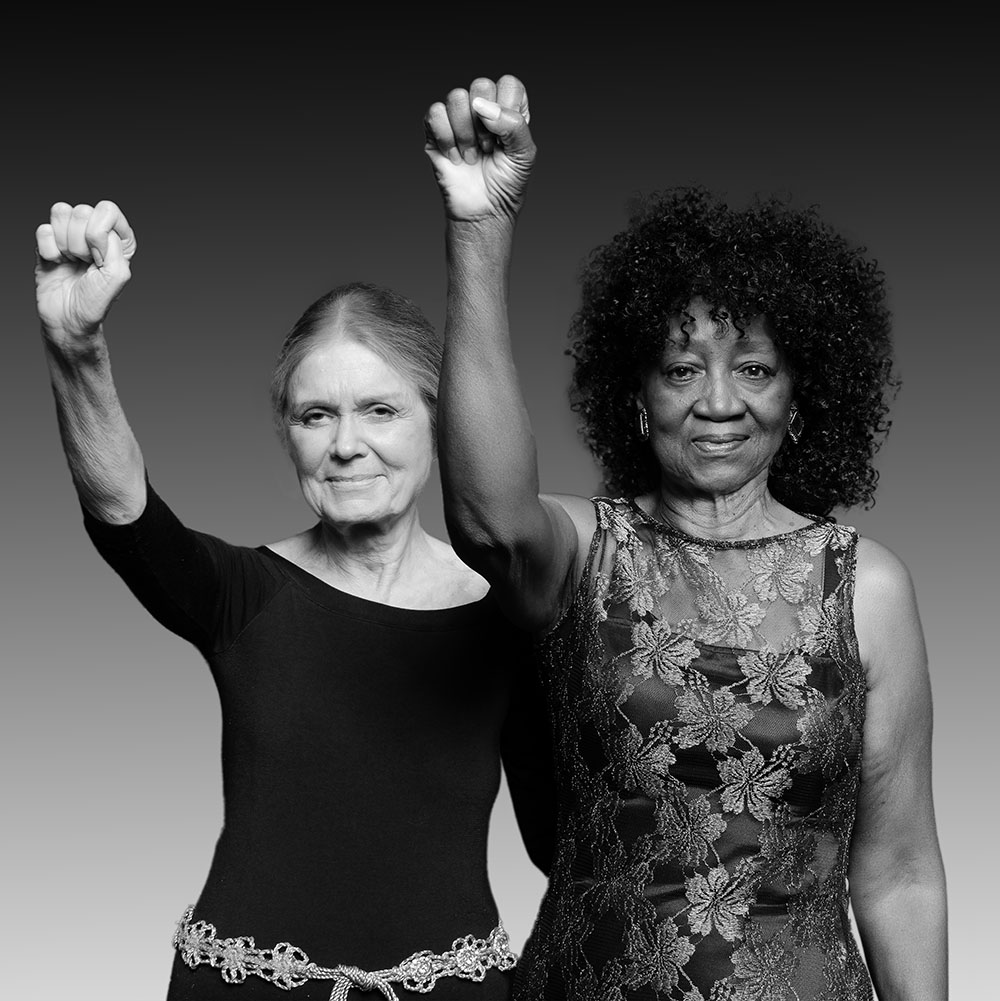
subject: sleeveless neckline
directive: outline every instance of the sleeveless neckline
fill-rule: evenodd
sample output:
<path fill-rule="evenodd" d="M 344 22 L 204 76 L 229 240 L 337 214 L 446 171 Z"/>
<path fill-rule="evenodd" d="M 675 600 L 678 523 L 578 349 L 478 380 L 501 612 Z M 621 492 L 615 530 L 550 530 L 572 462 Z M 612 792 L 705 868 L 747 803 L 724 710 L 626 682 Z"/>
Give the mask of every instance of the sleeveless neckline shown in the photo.
<path fill-rule="evenodd" d="M 795 512 L 801 516 L 809 519 L 809 523 L 796 529 L 772 535 L 740 540 L 724 540 L 692 535 L 653 516 L 642 509 L 632 498 L 624 500 L 630 511 L 640 517 L 644 523 L 668 535 L 676 537 L 681 541 L 715 549 L 740 549 L 757 548 L 775 543 L 787 541 L 824 525 L 833 523 L 834 519 Z"/>

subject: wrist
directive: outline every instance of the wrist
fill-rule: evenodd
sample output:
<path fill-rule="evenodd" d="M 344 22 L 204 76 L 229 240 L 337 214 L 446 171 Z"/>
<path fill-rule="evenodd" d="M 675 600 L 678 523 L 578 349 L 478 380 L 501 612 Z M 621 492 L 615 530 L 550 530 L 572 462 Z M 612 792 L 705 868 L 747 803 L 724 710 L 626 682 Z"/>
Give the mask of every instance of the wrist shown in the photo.
<path fill-rule="evenodd" d="M 61 328 L 51 327 L 43 323 L 41 327 L 42 336 L 47 355 L 61 367 L 69 368 L 100 364 L 107 360 L 107 348 L 102 325 L 98 324 L 92 331 L 85 333 L 68 332 Z"/>
<path fill-rule="evenodd" d="M 481 250 L 503 250 L 512 246 L 516 218 L 504 216 L 485 216 L 477 219 L 461 219 L 447 218 L 446 233 L 449 242 Z"/>
<path fill-rule="evenodd" d="M 513 248 L 513 223 L 492 219 L 472 222 L 466 221 L 449 220 L 446 230 L 446 255 L 451 269 L 472 270 L 480 275 L 505 273 L 510 264 Z"/>

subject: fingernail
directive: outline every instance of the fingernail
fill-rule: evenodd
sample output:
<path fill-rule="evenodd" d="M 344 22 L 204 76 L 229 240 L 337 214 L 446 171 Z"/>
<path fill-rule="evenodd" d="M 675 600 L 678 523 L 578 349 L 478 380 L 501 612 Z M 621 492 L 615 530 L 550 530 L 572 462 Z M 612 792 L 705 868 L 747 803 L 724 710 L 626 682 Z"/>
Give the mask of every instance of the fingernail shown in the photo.
<path fill-rule="evenodd" d="M 448 156 L 451 162 L 459 166 L 463 161 L 462 155 L 457 148 L 452 147 L 448 152 Z"/>
<path fill-rule="evenodd" d="M 478 162 L 478 154 L 476 148 L 467 148 L 463 153 L 464 161 L 472 166 Z"/>
<path fill-rule="evenodd" d="M 472 100 L 472 109 L 484 119 L 492 120 L 496 120 L 500 117 L 501 111 L 501 107 L 496 103 L 483 98 L 478 97 Z"/>

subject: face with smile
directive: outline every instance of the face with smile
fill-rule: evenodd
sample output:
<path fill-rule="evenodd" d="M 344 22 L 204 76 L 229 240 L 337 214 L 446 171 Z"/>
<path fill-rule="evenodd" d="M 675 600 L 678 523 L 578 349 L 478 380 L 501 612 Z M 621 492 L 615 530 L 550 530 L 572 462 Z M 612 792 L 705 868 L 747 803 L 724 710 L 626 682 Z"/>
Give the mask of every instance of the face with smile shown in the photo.
<path fill-rule="evenodd" d="M 741 331 L 718 315 L 712 317 L 710 307 L 700 299 L 690 303 L 687 316 L 673 318 L 661 357 L 641 375 L 637 404 L 646 408 L 650 443 L 657 460 L 664 489 L 675 494 L 716 499 L 735 494 L 752 483 L 766 484 L 767 471 L 785 436 L 793 387 L 790 373 L 763 320 L 754 320 Z"/>
<path fill-rule="evenodd" d="M 335 335 L 318 341 L 297 366 L 289 381 L 286 419 L 288 448 L 306 501 L 324 523 L 339 530 L 362 525 L 387 525 L 410 513 L 430 473 L 433 451 L 430 414 L 416 386 L 371 350 L 347 336 Z"/>

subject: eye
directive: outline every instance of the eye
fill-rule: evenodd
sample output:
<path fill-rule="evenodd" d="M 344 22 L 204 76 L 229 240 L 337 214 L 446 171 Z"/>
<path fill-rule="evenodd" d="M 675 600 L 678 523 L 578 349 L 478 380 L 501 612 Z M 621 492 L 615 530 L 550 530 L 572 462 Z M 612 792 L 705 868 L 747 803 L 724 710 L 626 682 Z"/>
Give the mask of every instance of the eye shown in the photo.
<path fill-rule="evenodd" d="M 766 379 L 773 374 L 772 370 L 767 366 L 761 363 L 751 362 L 741 367 L 740 373 L 750 379 L 755 380 L 761 380 Z"/>
<path fill-rule="evenodd" d="M 329 418 L 329 414 L 321 410 L 310 410 L 293 418 L 293 422 L 307 428 L 316 427 L 325 423 Z"/>
<path fill-rule="evenodd" d="M 376 420 L 384 421 L 389 420 L 396 416 L 397 412 L 395 409 L 385 404 L 374 404 L 367 409 L 366 414 Z"/>
<path fill-rule="evenodd" d="M 689 381 L 697 375 L 696 371 L 694 367 L 686 364 L 679 363 L 670 366 L 666 369 L 665 374 L 668 379 L 675 382 L 685 382 Z"/>

